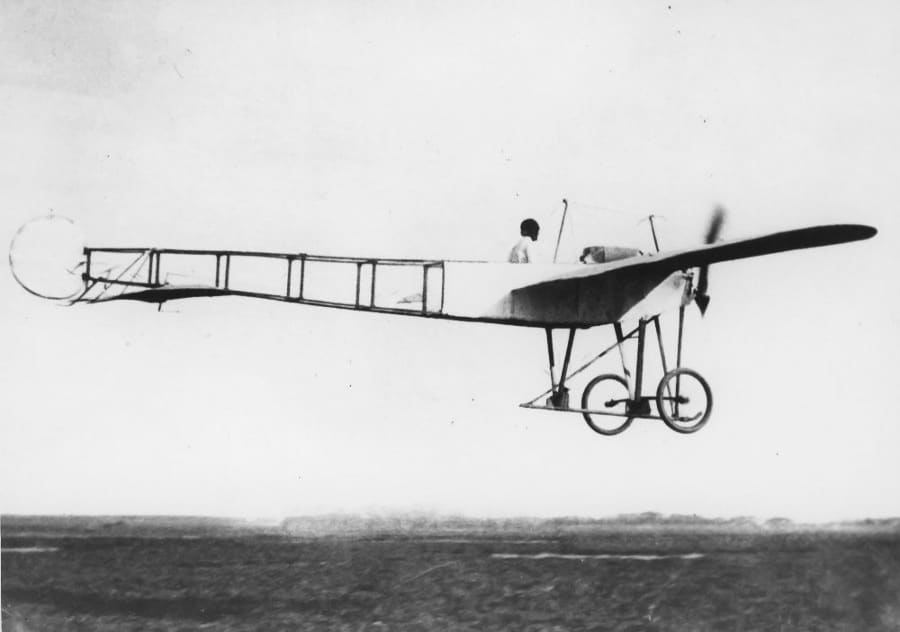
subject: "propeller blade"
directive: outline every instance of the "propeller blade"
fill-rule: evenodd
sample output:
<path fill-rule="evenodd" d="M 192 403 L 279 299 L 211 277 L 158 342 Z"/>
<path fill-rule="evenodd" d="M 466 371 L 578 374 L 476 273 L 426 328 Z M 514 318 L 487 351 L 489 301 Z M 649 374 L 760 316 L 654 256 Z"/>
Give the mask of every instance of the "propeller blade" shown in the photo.
<path fill-rule="evenodd" d="M 699 270 L 695 295 L 695 301 L 702 315 L 704 316 L 710 302 L 710 298 L 707 292 L 708 286 L 708 266 L 702 266 Z M 723 207 L 719 206 L 714 209 L 704 240 L 704 244 L 712 244 L 717 240 L 723 226 L 725 217 L 725 211 Z"/>
<path fill-rule="evenodd" d="M 705 238 L 705 243 L 708 244 L 714 243 L 718 238 L 720 232 L 724 222 L 725 215 L 725 211 L 723 207 L 719 206 L 714 211 Z"/>

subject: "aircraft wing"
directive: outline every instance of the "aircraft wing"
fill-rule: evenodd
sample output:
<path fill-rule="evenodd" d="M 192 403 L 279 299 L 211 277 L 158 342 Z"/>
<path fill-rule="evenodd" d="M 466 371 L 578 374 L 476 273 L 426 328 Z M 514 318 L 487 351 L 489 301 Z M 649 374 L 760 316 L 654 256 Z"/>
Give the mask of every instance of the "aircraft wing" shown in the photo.
<path fill-rule="evenodd" d="M 700 266 L 780 252 L 837 244 L 870 238 L 876 234 L 876 229 L 870 226 L 846 224 L 808 227 L 749 238 L 706 245 L 691 249 L 627 259 L 608 264 L 591 265 L 536 283 L 513 290 L 507 307 L 513 317 L 529 319 L 540 313 L 539 320 L 578 323 L 589 325 L 617 322 L 627 315 L 637 315 L 632 310 L 652 293 L 661 294 L 669 287 L 665 301 L 671 308 L 678 305 L 680 289 L 677 272 Z M 648 307 L 647 315 L 661 311 L 655 303 L 653 308 Z"/>
<path fill-rule="evenodd" d="M 560 280 L 591 276 L 601 273 L 615 272 L 622 273 L 628 268 L 639 267 L 648 273 L 659 268 L 671 272 L 727 261 L 787 251 L 832 245 L 871 238 L 877 233 L 876 229 L 867 225 L 845 224 L 808 227 L 737 240 L 719 242 L 690 249 L 650 255 L 639 258 L 631 258 L 603 266 L 601 271 L 595 266 L 569 273 L 559 278 L 548 280 L 543 283 L 554 283 Z"/>
<path fill-rule="evenodd" d="M 832 245 L 871 238 L 877 233 L 876 229 L 867 225 L 843 224 L 808 227 L 775 233 L 762 236 L 713 244 L 690 250 L 675 253 L 659 258 L 659 264 L 674 269 L 682 269 L 726 261 L 777 253 L 787 251 Z"/>

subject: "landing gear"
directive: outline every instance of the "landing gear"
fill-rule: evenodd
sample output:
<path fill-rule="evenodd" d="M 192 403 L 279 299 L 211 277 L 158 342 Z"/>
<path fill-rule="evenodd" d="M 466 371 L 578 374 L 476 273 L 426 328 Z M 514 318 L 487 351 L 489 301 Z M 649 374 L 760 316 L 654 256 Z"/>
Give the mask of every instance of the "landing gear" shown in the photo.
<path fill-rule="evenodd" d="M 712 410 L 712 392 L 706 380 L 696 371 L 686 368 L 677 368 L 665 374 L 658 386 L 656 394 L 657 408 L 667 426 L 677 432 L 687 434 L 695 432 L 704 426 L 708 420 Z"/>
<path fill-rule="evenodd" d="M 552 329 L 546 329 L 551 383 L 551 389 L 521 406 L 546 410 L 581 413 L 590 428 L 601 435 L 612 436 L 625 432 L 636 418 L 661 420 L 673 431 L 683 434 L 695 433 L 708 422 L 712 409 L 712 394 L 708 383 L 697 371 L 681 366 L 681 357 L 684 311 L 684 305 L 679 310 L 676 368 L 668 370 L 659 316 L 641 319 L 636 328 L 625 334 L 620 323 L 613 323 L 617 341 L 582 366 L 568 373 L 576 329 L 569 330 L 562 370 L 557 383 L 556 376 Z M 590 380 L 584 389 L 579 408 L 571 407 L 567 382 L 614 349 L 618 349 L 621 355 L 624 376 L 615 374 L 602 374 Z M 649 324 L 653 325 L 658 343 L 663 376 L 656 387 L 654 395 L 643 395 L 644 357 L 647 328 Z M 638 341 L 634 375 L 628 370 L 624 351 L 624 343 L 634 337 Z"/>
<path fill-rule="evenodd" d="M 596 377 L 589 382 L 583 393 L 581 404 L 583 416 L 589 427 L 599 434 L 610 436 L 621 433 L 630 426 L 635 417 L 629 416 L 632 403 L 630 399 L 627 381 L 622 377 L 612 374 L 604 374 Z"/>

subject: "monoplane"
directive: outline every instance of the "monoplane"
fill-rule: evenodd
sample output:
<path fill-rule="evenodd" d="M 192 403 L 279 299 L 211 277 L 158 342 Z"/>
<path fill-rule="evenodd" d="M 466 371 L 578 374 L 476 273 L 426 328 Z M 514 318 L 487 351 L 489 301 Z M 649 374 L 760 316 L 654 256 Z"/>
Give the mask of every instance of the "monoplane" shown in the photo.
<path fill-rule="evenodd" d="M 605 246 L 585 248 L 581 263 L 517 264 L 498 262 L 329 256 L 295 252 L 178 249 L 154 247 L 84 247 L 77 269 L 81 277 L 76 293 L 64 296 L 42 293 L 16 272 L 16 240 L 29 228 L 27 223 L 12 241 L 9 255 L 13 274 L 26 290 L 41 297 L 65 300 L 69 304 L 128 300 L 159 304 L 178 299 L 235 296 L 376 313 L 537 328 L 545 331 L 551 387 L 521 407 L 581 414 L 591 429 L 603 435 L 615 435 L 627 429 L 636 418 L 661 420 L 676 433 L 694 433 L 706 424 L 712 411 L 712 390 L 702 374 L 681 364 L 686 307 L 693 302 L 705 313 L 709 302 L 707 276 L 710 264 L 871 238 L 878 231 L 867 225 L 845 224 L 811 226 L 729 241 L 718 240 L 724 214 L 715 212 L 702 246 L 667 252 L 643 253 L 635 249 Z M 576 331 L 607 325 L 613 328 L 616 340 L 575 370 L 570 367 Z M 623 372 L 595 375 L 584 388 L 579 406 L 570 404 L 568 383 L 605 355 L 618 349 Z M 658 343 L 663 377 L 645 394 L 645 348 L 650 326 Z M 674 364 L 665 352 L 660 315 L 677 311 L 677 334 Z M 561 369 L 557 375 L 553 332 L 559 328 L 568 332 Z M 633 363 L 627 356 L 625 342 L 637 340 Z M 651 215 L 654 243 L 656 234 Z"/>

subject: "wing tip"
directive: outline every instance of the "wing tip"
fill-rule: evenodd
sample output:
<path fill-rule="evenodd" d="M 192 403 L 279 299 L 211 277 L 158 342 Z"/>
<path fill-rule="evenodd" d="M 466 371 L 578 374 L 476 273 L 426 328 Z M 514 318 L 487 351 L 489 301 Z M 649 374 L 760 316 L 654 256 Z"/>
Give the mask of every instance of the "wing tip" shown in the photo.
<path fill-rule="evenodd" d="M 867 225 L 859 225 L 862 235 L 861 239 L 868 239 L 877 235 L 878 231 L 875 227 Z"/>
<path fill-rule="evenodd" d="M 840 224 L 831 226 L 832 234 L 837 238 L 835 243 L 864 240 L 874 237 L 879 231 L 873 226 L 862 224 Z"/>

